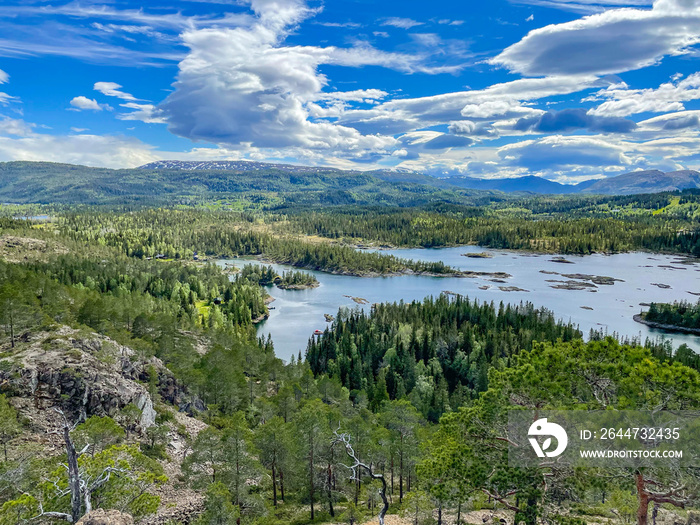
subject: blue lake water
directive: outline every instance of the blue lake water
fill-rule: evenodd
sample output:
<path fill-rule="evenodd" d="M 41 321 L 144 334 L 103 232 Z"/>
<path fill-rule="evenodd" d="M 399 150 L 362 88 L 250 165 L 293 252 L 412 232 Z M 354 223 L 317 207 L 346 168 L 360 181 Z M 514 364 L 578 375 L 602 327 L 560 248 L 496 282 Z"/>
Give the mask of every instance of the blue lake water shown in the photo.
<path fill-rule="evenodd" d="M 502 251 L 470 246 L 454 248 L 385 250 L 381 252 L 415 260 L 441 261 L 456 268 L 483 272 L 506 272 L 512 276 L 503 283 L 492 282 L 491 277 L 467 278 L 415 276 L 409 275 L 368 278 L 336 275 L 312 271 L 321 284 L 318 288 L 303 290 L 282 290 L 270 286 L 267 291 L 274 299 L 269 319 L 257 325 L 259 336 L 271 334 L 277 356 L 287 361 L 300 351 L 304 353 L 308 340 L 316 329 L 324 329 L 326 325 L 324 314 L 335 315 L 340 307 L 369 309 L 372 303 L 417 300 L 446 291 L 462 294 L 481 301 L 516 304 L 528 301 L 552 310 L 557 318 L 575 323 L 587 335 L 591 328 L 630 337 L 653 338 L 664 336 L 676 346 L 685 343 L 700 352 L 700 337 L 682 334 L 670 334 L 649 328 L 634 321 L 632 316 L 644 309 L 639 303 L 685 301 L 696 302 L 700 297 L 688 292 L 700 293 L 700 264 L 685 264 L 680 257 L 640 253 L 608 255 L 564 256 L 571 264 L 553 262 L 554 256 Z M 567 281 L 572 279 L 550 272 L 561 274 L 582 274 L 613 277 L 620 280 L 611 285 L 599 285 L 583 290 L 556 289 L 552 287 L 562 283 L 548 281 Z M 239 267 L 256 260 L 235 259 L 217 261 L 221 265 L 231 264 Z M 468 258 L 462 253 L 488 252 L 492 258 Z M 367 300 L 369 304 L 362 306 L 345 296 L 360 297 Z M 517 287 L 528 291 L 503 291 L 499 287 Z M 272 264 L 280 272 L 290 270 L 290 266 Z"/>

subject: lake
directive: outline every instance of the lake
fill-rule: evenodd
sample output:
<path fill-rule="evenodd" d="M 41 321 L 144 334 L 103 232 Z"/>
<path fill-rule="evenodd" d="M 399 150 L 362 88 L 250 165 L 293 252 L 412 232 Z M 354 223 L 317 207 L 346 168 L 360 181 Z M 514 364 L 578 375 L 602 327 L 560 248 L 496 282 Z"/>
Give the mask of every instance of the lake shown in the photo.
<path fill-rule="evenodd" d="M 636 252 L 612 255 L 562 256 L 571 263 L 554 262 L 559 256 L 485 249 L 480 247 L 469 246 L 451 248 L 381 250 L 385 253 L 416 260 L 439 261 L 459 269 L 483 272 L 506 272 L 512 276 L 503 283 L 493 282 L 490 277 L 470 278 L 417 276 L 407 275 L 369 278 L 335 275 L 310 270 L 321 284 L 318 288 L 303 290 L 283 290 L 270 286 L 267 291 L 274 299 L 269 319 L 258 325 L 258 334 L 266 337 L 271 334 L 277 356 L 287 361 L 300 351 L 304 354 L 308 340 L 316 329 L 324 329 L 326 325 L 324 314 L 335 315 L 340 307 L 369 309 L 372 303 L 417 300 L 446 291 L 462 294 L 481 301 L 516 304 L 528 301 L 553 311 L 556 317 L 579 326 L 586 337 L 592 328 L 631 337 L 672 339 L 675 346 L 685 343 L 700 352 L 700 336 L 666 333 L 635 322 L 632 316 L 644 309 L 639 303 L 685 301 L 695 302 L 700 298 L 688 292 L 700 293 L 700 264 L 689 263 L 681 257 Z M 589 280 L 574 278 L 572 274 L 612 277 L 619 280 L 610 285 L 593 283 Z M 216 264 L 240 266 L 257 260 L 242 259 L 220 260 Z M 462 253 L 488 253 L 490 258 L 469 258 Z M 279 273 L 293 269 L 290 265 L 271 264 Z M 566 285 L 566 281 L 582 289 L 557 289 L 552 287 Z M 367 299 L 368 305 L 359 305 L 347 296 Z M 500 287 L 516 287 L 526 291 L 504 291 Z"/>

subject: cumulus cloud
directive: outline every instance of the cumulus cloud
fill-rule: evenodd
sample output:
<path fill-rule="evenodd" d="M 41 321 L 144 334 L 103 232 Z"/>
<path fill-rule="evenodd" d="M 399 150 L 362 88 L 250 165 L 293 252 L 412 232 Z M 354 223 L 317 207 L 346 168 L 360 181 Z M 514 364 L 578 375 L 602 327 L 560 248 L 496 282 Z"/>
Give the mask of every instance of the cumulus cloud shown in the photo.
<path fill-rule="evenodd" d="M 581 129 L 586 129 L 593 132 L 612 133 L 629 133 L 638 126 L 634 121 L 616 117 L 603 117 L 590 114 L 584 108 L 574 108 L 557 111 L 550 111 L 538 116 L 520 119 L 514 126 L 514 130 L 545 133 L 556 133 Z"/>
<path fill-rule="evenodd" d="M 339 92 L 321 93 L 317 98 L 317 100 L 326 100 L 352 102 L 356 102 L 375 103 L 388 95 L 388 93 L 382 90 L 376 89 L 361 89 L 347 92 Z"/>
<path fill-rule="evenodd" d="M 365 133 L 380 133 L 395 134 L 467 119 L 476 122 L 492 122 L 542 114 L 544 111 L 524 105 L 532 101 L 558 95 L 570 94 L 591 87 L 602 85 L 596 77 L 577 76 L 575 77 L 550 77 L 533 79 L 527 78 L 494 85 L 482 90 L 463 91 L 425 97 L 389 100 L 369 109 L 355 109 L 346 111 L 339 117 L 338 122 L 355 128 Z M 481 126 L 482 131 L 488 128 Z"/>
<path fill-rule="evenodd" d="M 489 62 L 527 76 L 590 74 L 601 75 L 618 73 L 637 69 L 657 63 L 663 56 L 687 54 L 692 46 L 700 42 L 700 6 L 696 1 L 676 0 L 657 0 L 651 10 L 625 8 L 609 10 L 566 23 L 549 25 L 532 31 L 517 43 L 507 48 Z"/>
<path fill-rule="evenodd" d="M 673 131 L 700 127 L 700 111 L 680 111 L 682 112 L 671 113 L 645 120 L 639 123 L 640 130 L 654 130 Z"/>
<path fill-rule="evenodd" d="M 459 121 L 454 121 L 449 123 L 448 128 L 449 132 L 456 135 L 467 135 L 479 137 L 497 138 L 499 135 L 498 131 L 489 123 L 482 122 L 478 123 L 468 120 L 461 120 Z"/>
<path fill-rule="evenodd" d="M 203 140 L 230 147 L 283 148 L 295 147 L 338 151 L 354 159 L 364 159 L 367 151 L 389 153 L 396 143 L 393 137 L 374 134 L 363 135 L 356 129 L 328 120 L 345 110 L 347 104 L 372 104 L 387 94 L 379 90 L 365 90 L 342 93 L 324 92 L 328 79 L 317 70 L 323 64 L 357 67 L 368 65 L 379 65 L 406 71 L 421 70 L 420 59 L 414 56 L 382 52 L 364 44 L 349 48 L 284 45 L 285 39 L 295 26 L 315 12 L 301 2 L 286 0 L 256 0 L 251 4 L 259 20 L 250 27 L 230 29 L 213 28 L 185 32 L 182 39 L 191 50 L 182 62 L 174 91 L 159 107 L 173 133 L 196 140 Z"/>
<path fill-rule="evenodd" d="M 682 80 L 676 77 L 674 81 L 662 84 L 656 89 L 631 89 L 624 83 L 614 85 L 587 98 L 583 101 L 592 101 L 605 100 L 589 112 L 593 115 L 598 115 L 622 117 L 648 112 L 655 113 L 683 111 L 683 102 L 700 99 L 700 73 L 695 73 Z"/>
<path fill-rule="evenodd" d="M 632 164 L 631 160 L 625 153 L 622 147 L 596 137 L 579 137 L 550 136 L 542 139 L 524 141 L 502 147 L 499 151 L 499 155 L 504 162 L 510 165 L 522 167 L 532 171 L 559 169 L 566 169 L 578 166 L 603 167 L 608 166 L 628 166 Z"/>
<path fill-rule="evenodd" d="M 77 111 L 89 110 L 96 111 L 101 111 L 106 108 L 94 99 L 90 99 L 84 96 L 77 96 L 70 101 L 71 109 Z"/>
<path fill-rule="evenodd" d="M 155 160 L 159 160 L 160 156 L 154 153 L 152 147 L 136 139 L 124 137 L 89 135 L 82 134 L 61 136 L 44 134 L 30 133 L 18 138 L 0 136 L 0 161 L 47 161 L 115 168 L 136 167 Z"/>
<path fill-rule="evenodd" d="M 410 157 L 417 158 L 418 153 L 425 150 L 445 150 L 455 148 L 464 148 L 474 143 L 473 139 L 463 136 L 443 133 L 432 131 L 414 131 L 416 132 L 407 133 L 401 136 L 399 140 L 404 147 L 402 151 L 407 152 L 400 156 L 406 158 Z"/>
<path fill-rule="evenodd" d="M 33 125 L 26 122 L 20 119 L 13 119 L 8 117 L 0 116 L 0 135 L 27 136 L 32 133 Z"/>
<path fill-rule="evenodd" d="M 448 134 L 442 134 L 423 144 L 426 149 L 437 149 L 460 148 L 468 146 L 474 143 L 474 140 L 464 136 Z"/>
<path fill-rule="evenodd" d="M 524 106 L 518 101 L 513 99 L 499 98 L 500 99 L 486 100 L 482 102 L 473 104 L 466 104 L 461 111 L 461 115 L 466 118 L 477 119 L 497 119 L 501 120 L 521 117 L 525 115 L 540 115 L 544 111 Z"/>

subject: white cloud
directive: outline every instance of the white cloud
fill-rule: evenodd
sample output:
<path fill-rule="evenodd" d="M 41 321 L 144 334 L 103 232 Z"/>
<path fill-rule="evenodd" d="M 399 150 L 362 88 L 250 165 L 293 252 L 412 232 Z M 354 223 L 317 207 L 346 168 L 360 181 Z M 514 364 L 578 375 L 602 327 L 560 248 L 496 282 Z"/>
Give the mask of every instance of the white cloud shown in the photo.
<path fill-rule="evenodd" d="M 639 129 L 643 130 L 666 131 L 680 131 L 692 128 L 697 130 L 700 126 L 700 111 L 695 110 L 693 111 L 683 111 L 665 114 L 642 121 L 638 123 Z"/>
<path fill-rule="evenodd" d="M 606 100 L 588 113 L 604 116 L 625 116 L 648 112 L 656 113 L 681 111 L 684 109 L 683 102 L 700 99 L 700 73 L 695 73 L 682 80 L 678 80 L 662 84 L 656 89 L 631 89 L 625 84 L 617 84 L 599 92 L 583 100 L 587 101 Z"/>
<path fill-rule="evenodd" d="M 8 117 L 0 116 L 0 135 L 6 135 L 19 136 L 21 137 L 30 135 L 32 132 L 33 125 L 25 122 L 19 119 L 13 119 Z"/>
<path fill-rule="evenodd" d="M 566 137 L 557 135 L 535 140 L 528 140 L 504 146 L 498 152 L 502 160 L 508 164 L 525 168 L 529 171 L 554 170 L 559 170 L 585 166 L 600 168 L 607 166 L 623 167 L 632 165 L 633 161 L 626 154 L 624 148 L 619 145 L 598 137 L 584 137 L 578 136 Z"/>
<path fill-rule="evenodd" d="M 84 96 L 77 96 L 70 101 L 71 109 L 77 111 L 88 110 L 97 111 L 101 111 L 106 108 L 94 99 L 90 99 Z"/>
<path fill-rule="evenodd" d="M 609 10 L 566 23 L 549 25 L 532 31 L 517 43 L 509 47 L 489 62 L 528 76 L 585 74 L 606 75 L 637 69 L 655 64 L 665 56 L 687 54 L 690 47 L 700 42 L 700 6 L 696 1 L 673 0 L 657 0 L 651 10 L 625 8 Z"/>
<path fill-rule="evenodd" d="M 106 96 L 116 97 L 125 100 L 130 101 L 134 101 L 138 100 L 132 95 L 126 92 L 120 91 L 121 85 L 113 82 L 95 82 L 93 89 L 101 93 Z"/>
<path fill-rule="evenodd" d="M 387 92 L 377 89 L 362 89 L 346 92 L 336 92 L 322 93 L 318 98 L 318 100 L 334 100 L 350 102 L 357 102 L 374 103 L 378 100 L 385 98 L 388 94 Z"/>
<path fill-rule="evenodd" d="M 152 104 L 140 104 L 132 102 L 127 102 L 129 103 L 120 104 L 121 107 L 134 110 L 134 111 L 117 115 L 117 118 L 121 120 L 134 120 L 141 121 L 145 123 L 151 123 L 162 124 L 166 123 L 165 118 L 161 116 L 160 111 Z"/>
<path fill-rule="evenodd" d="M 59 136 L 32 133 L 18 138 L 0 137 L 0 161 L 12 161 L 16 160 L 31 161 L 45 161 L 77 164 L 91 166 L 116 168 L 135 167 L 160 159 L 159 155 L 155 154 L 152 147 L 133 138 L 90 135 L 73 135 Z"/>
<path fill-rule="evenodd" d="M 4 92 L 0 92 L 0 105 L 5 106 L 12 100 L 16 98 Z M 1 69 L 0 71 L 0 84 L 7 83 L 9 80 L 9 75 Z"/>
<path fill-rule="evenodd" d="M 364 161 L 368 153 L 389 154 L 396 145 L 395 138 L 374 133 L 363 134 L 356 129 L 328 120 L 344 114 L 355 104 L 374 104 L 387 94 L 379 90 L 359 90 L 344 93 L 324 92 L 328 80 L 317 69 L 323 64 L 357 67 L 377 65 L 410 73 L 419 71 L 430 73 L 456 70 L 455 66 L 431 68 L 423 63 L 424 57 L 380 51 L 363 42 L 350 48 L 284 45 L 284 40 L 294 27 L 313 12 L 302 3 L 288 0 L 257 1 L 252 4 L 259 21 L 248 28 L 225 29 L 213 28 L 185 32 L 182 37 L 191 51 L 182 62 L 174 92 L 159 106 L 173 133 L 195 140 L 204 140 L 228 147 L 293 148 L 332 150 L 346 157 Z"/>
<path fill-rule="evenodd" d="M 546 112 L 521 105 L 519 101 L 513 99 L 501 98 L 503 99 L 486 100 L 482 102 L 466 104 L 461 111 L 462 116 L 469 119 L 493 119 L 497 120 L 518 118 L 522 117 L 540 115 Z"/>
<path fill-rule="evenodd" d="M 197 16 L 187 16 L 178 11 L 149 13 L 143 9 L 116 9 L 104 4 L 93 4 L 75 1 L 62 5 L 55 5 L 33 6 L 29 5 L 19 6 L 5 6 L 0 12 L 0 17 L 35 16 L 46 16 L 55 15 L 83 19 L 87 18 L 122 21 L 177 30 L 213 25 L 224 26 L 235 26 L 246 25 L 252 20 L 249 15 L 242 13 L 228 13 L 222 16 L 201 15 Z"/>
<path fill-rule="evenodd" d="M 390 134 L 403 133 L 418 129 L 463 120 L 465 116 L 470 120 L 511 120 L 518 116 L 539 114 L 543 111 L 525 106 L 525 102 L 553 96 L 573 93 L 602 84 L 594 77 L 584 76 L 571 76 L 567 77 L 551 77 L 535 79 L 520 79 L 505 83 L 493 85 L 485 89 L 457 92 L 418 98 L 394 99 L 380 104 L 370 109 L 355 109 L 345 111 L 339 118 L 339 122 L 356 128 L 366 133 L 386 133 Z"/>
<path fill-rule="evenodd" d="M 410 29 L 417 26 L 423 25 L 423 23 L 409 18 L 395 17 L 390 17 L 382 20 L 381 25 L 386 26 L 390 26 L 399 28 L 404 29 Z"/>
<path fill-rule="evenodd" d="M 449 132 L 456 135 L 463 135 L 477 137 L 498 138 L 499 134 L 498 130 L 490 123 L 486 122 L 481 122 L 477 123 L 470 120 L 461 120 L 457 121 L 453 121 L 449 123 L 448 128 Z"/>
<path fill-rule="evenodd" d="M 538 6 L 564 10 L 580 13 L 592 13 L 601 12 L 609 8 L 639 6 L 652 6 L 652 0 L 509 0 L 513 3 Z"/>

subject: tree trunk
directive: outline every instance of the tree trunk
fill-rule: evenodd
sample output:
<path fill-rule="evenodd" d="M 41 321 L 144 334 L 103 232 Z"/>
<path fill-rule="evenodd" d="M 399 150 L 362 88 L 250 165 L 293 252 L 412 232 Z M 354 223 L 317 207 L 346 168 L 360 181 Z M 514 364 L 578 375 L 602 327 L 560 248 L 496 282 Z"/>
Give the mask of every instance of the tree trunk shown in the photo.
<path fill-rule="evenodd" d="M 438 518 L 437 525 L 442 525 L 442 504 L 441 502 L 438 506 Z"/>
<path fill-rule="evenodd" d="M 314 518 L 314 487 L 313 472 L 314 474 L 313 461 L 314 458 L 313 453 L 313 438 L 311 438 L 310 441 L 309 471 L 309 488 L 310 504 L 311 520 L 315 519 Z"/>
<path fill-rule="evenodd" d="M 70 435 L 70 427 L 66 421 L 63 431 L 66 449 L 69 480 L 69 487 L 71 495 L 71 511 L 72 523 L 76 523 L 82 515 L 81 510 L 82 505 L 81 500 L 81 489 L 80 476 L 78 462 L 78 456 Z"/>
<path fill-rule="evenodd" d="M 394 492 L 394 459 L 393 454 L 392 452 L 391 459 L 390 471 L 391 481 L 391 493 L 393 496 Z"/>
<path fill-rule="evenodd" d="M 273 461 L 272 468 L 272 477 L 273 499 L 273 504 L 276 508 L 277 506 L 277 495 L 276 484 L 277 486 L 276 477 L 276 471 L 274 462 Z"/>
<path fill-rule="evenodd" d="M 403 495 L 403 449 L 401 449 L 400 454 L 399 476 L 399 492 L 400 504 L 402 503 Z"/>
<path fill-rule="evenodd" d="M 383 502 L 383 506 L 379 514 L 379 525 L 385 525 L 385 516 L 389 508 L 389 504 L 386 493 L 387 491 L 387 485 L 384 476 L 380 475 L 374 475 L 370 474 L 374 479 L 378 479 L 381 481 L 382 487 L 380 490 L 380 495 Z"/>
<path fill-rule="evenodd" d="M 329 506 L 329 512 L 331 517 L 335 517 L 335 514 L 333 506 L 332 495 L 332 466 L 329 461 L 327 469 L 327 494 Z"/>
<path fill-rule="evenodd" d="M 461 519 L 461 508 L 462 504 L 461 499 L 458 503 L 457 518 L 456 525 L 460 525 Z"/>
<path fill-rule="evenodd" d="M 648 515 L 649 495 L 646 489 L 642 472 L 637 472 L 635 475 L 635 481 L 638 498 L 637 521 L 637 525 L 647 525 L 648 521 Z"/>
<path fill-rule="evenodd" d="M 284 491 L 284 481 L 283 472 L 281 469 L 279 472 L 280 485 L 280 489 L 281 499 L 284 503 L 285 500 Z"/>

